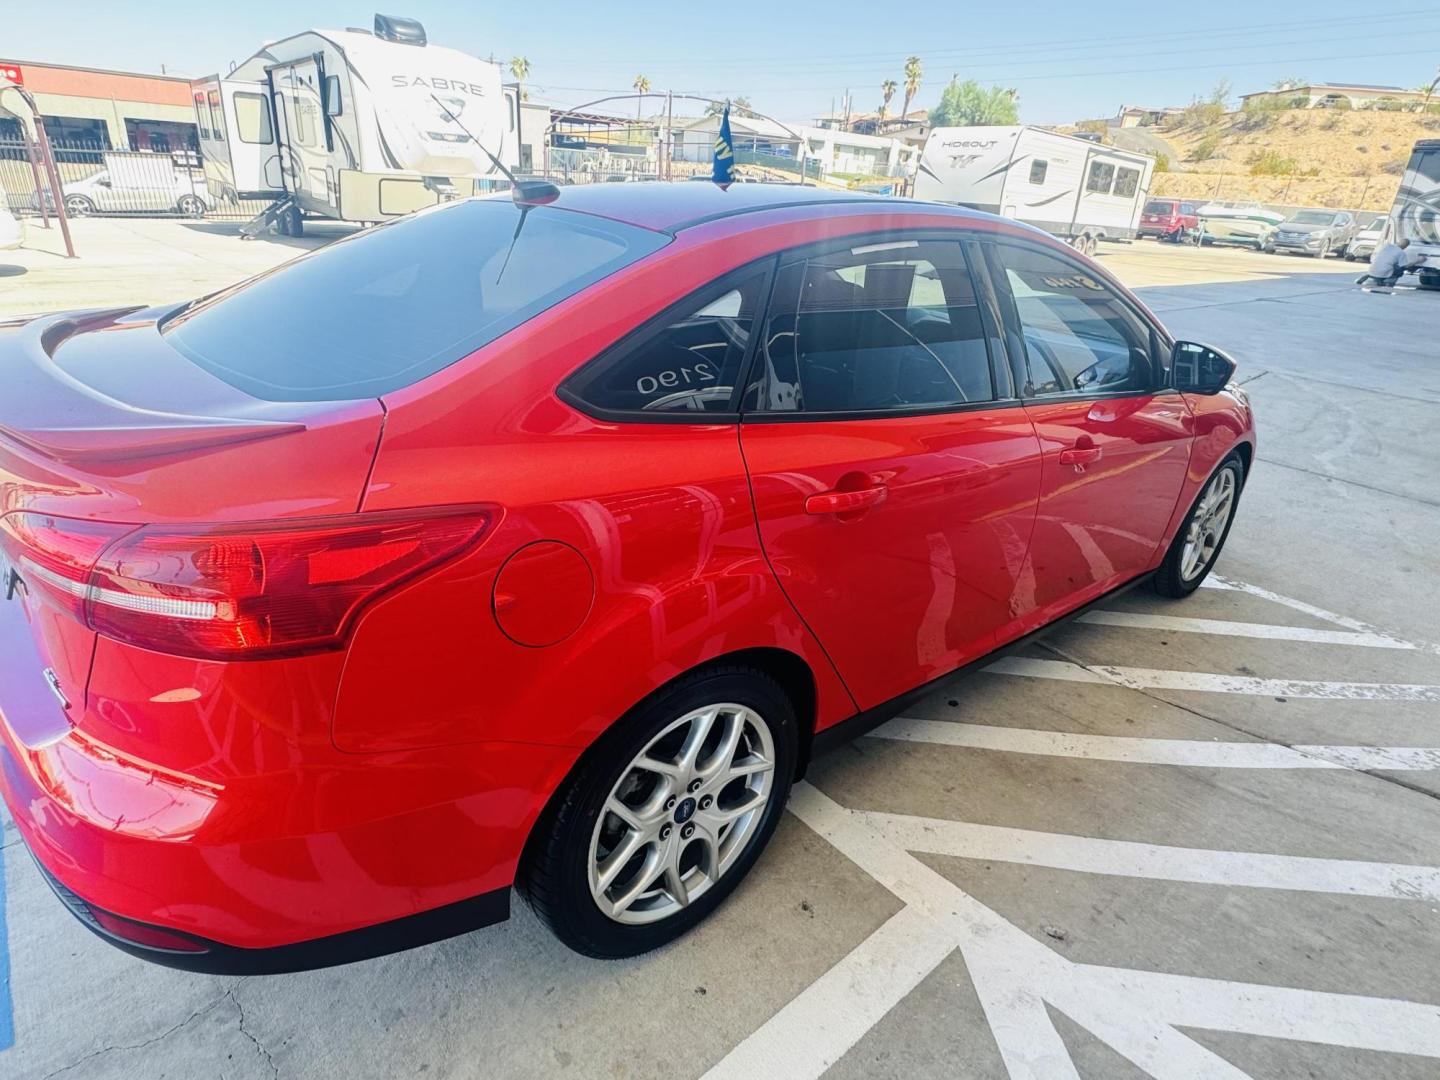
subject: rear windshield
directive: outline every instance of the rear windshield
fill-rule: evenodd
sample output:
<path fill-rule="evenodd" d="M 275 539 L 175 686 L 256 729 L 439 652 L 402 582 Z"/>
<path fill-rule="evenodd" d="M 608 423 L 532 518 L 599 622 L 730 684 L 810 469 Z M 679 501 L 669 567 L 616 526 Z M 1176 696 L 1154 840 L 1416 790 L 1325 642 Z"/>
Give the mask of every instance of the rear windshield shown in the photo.
<path fill-rule="evenodd" d="M 664 246 L 669 236 L 553 207 L 530 208 L 522 228 L 520 211 L 509 198 L 466 201 L 407 217 L 349 238 L 204 301 L 170 319 L 162 328 L 169 342 L 191 361 L 246 393 L 271 401 L 350 400 L 384 395 L 431 375 L 591 284 Z"/>
<path fill-rule="evenodd" d="M 1176 203 L 1170 201 L 1160 200 L 1153 200 L 1145 204 L 1144 213 L 1153 215 L 1170 214 L 1175 211 Z"/>

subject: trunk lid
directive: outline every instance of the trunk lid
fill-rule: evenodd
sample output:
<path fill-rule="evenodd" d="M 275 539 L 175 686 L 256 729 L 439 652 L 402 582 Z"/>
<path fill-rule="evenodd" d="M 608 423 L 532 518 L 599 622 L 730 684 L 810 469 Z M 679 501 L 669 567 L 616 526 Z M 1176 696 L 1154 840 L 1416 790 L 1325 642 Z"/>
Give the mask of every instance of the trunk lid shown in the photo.
<path fill-rule="evenodd" d="M 172 310 L 151 308 L 80 312 L 0 323 L 0 515 L 44 515 L 104 524 L 200 523 L 356 512 L 380 436 L 384 413 L 379 401 L 277 403 L 258 400 L 200 369 L 164 341 L 158 321 Z M 14 582 L 17 540 L 8 533 L 9 567 L 0 567 L 0 636 L 10 642 L 27 622 L 35 653 L 0 655 L 0 711 L 26 743 L 60 736 L 80 716 L 96 635 L 45 593 Z M 48 694 L 35 693 L 35 665 L 48 685 Z"/>

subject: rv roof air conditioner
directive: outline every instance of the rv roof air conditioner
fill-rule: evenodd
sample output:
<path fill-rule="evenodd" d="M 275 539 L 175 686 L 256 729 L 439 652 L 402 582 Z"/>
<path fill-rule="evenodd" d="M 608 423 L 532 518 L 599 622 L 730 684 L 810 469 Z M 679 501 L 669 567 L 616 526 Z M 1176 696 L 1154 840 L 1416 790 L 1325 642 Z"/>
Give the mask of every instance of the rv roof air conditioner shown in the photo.
<path fill-rule="evenodd" d="M 427 42 L 426 34 L 422 24 L 418 20 L 401 17 L 384 15 L 377 13 L 374 17 L 374 36 L 383 40 L 398 43 L 424 46 Z"/>

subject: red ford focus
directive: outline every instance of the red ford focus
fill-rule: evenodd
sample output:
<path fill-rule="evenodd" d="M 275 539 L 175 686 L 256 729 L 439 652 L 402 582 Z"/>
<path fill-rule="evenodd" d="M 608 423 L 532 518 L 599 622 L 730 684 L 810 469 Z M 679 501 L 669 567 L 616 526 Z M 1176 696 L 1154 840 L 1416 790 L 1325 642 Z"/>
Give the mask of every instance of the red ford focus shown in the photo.
<path fill-rule="evenodd" d="M 1025 226 L 952 208 L 786 187 L 679 184 L 572 188 L 546 206 L 472 199 L 384 225 L 191 305 L 51 316 L 0 326 L 0 785 L 23 838 L 60 899 L 91 929 L 138 956 L 199 971 L 262 972 L 328 965 L 435 940 L 505 918 L 513 884 L 566 943 L 592 956 L 629 956 L 673 939 L 718 906 L 759 857 L 807 760 L 829 743 L 885 719 L 916 693 L 1110 594 L 1144 581 L 1175 598 L 1198 586 L 1224 543 L 1254 451 L 1252 415 L 1223 353 L 1172 339 L 1150 312 L 1095 264 Z"/>

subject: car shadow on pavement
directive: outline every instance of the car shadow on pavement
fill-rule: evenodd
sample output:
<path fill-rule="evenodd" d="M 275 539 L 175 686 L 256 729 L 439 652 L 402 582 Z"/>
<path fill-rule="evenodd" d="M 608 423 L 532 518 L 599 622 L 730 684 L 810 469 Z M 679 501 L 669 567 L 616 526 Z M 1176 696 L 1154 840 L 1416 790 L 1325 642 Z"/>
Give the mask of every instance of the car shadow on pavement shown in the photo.
<path fill-rule="evenodd" d="M 305 225 L 305 234 L 300 237 L 281 236 L 271 227 L 254 237 L 254 241 L 281 245 L 301 250 L 310 250 L 359 231 L 360 227 L 346 222 L 326 221 L 321 222 L 307 221 Z M 217 236 L 228 236 L 240 241 L 240 227 L 246 223 L 238 219 L 222 221 L 187 221 L 183 223 L 186 229 Z"/>

